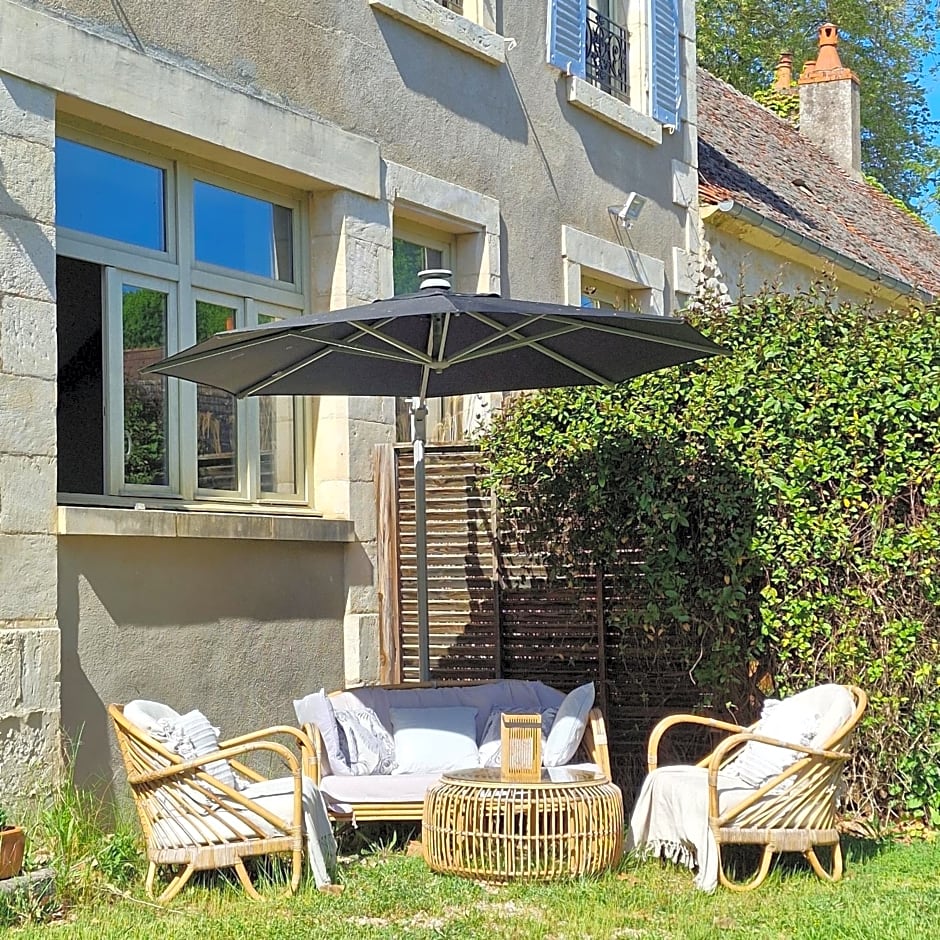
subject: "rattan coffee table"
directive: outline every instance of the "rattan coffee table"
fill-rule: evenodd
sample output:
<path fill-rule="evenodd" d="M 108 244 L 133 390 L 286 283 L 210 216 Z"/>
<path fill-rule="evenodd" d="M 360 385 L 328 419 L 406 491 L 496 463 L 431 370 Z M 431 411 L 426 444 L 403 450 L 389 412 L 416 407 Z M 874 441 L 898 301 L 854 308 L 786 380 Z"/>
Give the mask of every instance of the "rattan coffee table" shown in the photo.
<path fill-rule="evenodd" d="M 552 879 L 596 874 L 617 863 L 622 853 L 624 818 L 621 790 L 605 776 L 588 771 L 563 768 L 544 769 L 538 782 L 502 781 L 499 769 L 475 768 L 447 773 L 426 792 L 423 814 L 423 839 L 425 858 L 433 870 L 491 881 L 504 881 L 512 879 Z"/>

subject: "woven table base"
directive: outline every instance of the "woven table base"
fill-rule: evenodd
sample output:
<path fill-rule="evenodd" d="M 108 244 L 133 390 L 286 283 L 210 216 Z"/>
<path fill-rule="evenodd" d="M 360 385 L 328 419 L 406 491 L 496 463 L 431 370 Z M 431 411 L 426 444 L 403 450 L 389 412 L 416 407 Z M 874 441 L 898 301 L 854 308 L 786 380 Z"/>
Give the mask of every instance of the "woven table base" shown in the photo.
<path fill-rule="evenodd" d="M 614 865 L 622 855 L 624 817 L 621 790 L 605 777 L 586 772 L 570 771 L 572 779 L 529 783 L 500 780 L 499 771 L 477 769 L 446 775 L 428 790 L 424 803 L 423 839 L 428 866 L 437 871 L 493 881 L 516 879 L 546 880 L 596 874 Z"/>

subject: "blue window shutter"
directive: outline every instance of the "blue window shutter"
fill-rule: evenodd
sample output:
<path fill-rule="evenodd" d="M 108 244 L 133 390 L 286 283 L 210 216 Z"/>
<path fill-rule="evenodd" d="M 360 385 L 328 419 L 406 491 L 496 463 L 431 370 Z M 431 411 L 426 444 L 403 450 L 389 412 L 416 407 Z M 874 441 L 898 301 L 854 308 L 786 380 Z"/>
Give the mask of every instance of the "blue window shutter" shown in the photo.
<path fill-rule="evenodd" d="M 678 0 L 651 0 L 651 82 L 652 116 L 659 122 L 674 130 L 678 125 L 681 96 L 679 40 L 679 19 Z"/>
<path fill-rule="evenodd" d="M 548 62 L 570 74 L 583 78 L 585 74 L 586 20 L 586 12 L 587 0 L 549 0 L 548 11 Z"/>

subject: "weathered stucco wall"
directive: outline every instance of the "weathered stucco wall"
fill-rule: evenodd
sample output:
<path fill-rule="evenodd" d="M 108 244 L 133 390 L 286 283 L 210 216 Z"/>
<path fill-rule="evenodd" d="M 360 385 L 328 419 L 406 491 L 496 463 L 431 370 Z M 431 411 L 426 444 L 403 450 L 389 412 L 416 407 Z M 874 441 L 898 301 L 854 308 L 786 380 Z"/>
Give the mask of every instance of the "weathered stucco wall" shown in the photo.
<path fill-rule="evenodd" d="M 291 717 L 290 698 L 320 687 L 375 679 L 378 674 L 375 501 L 371 450 L 394 434 L 394 404 L 389 398 L 322 399 L 317 405 L 312 473 L 317 511 L 352 521 L 355 540 L 334 533 L 315 542 L 243 539 L 223 508 L 180 526 L 199 537 L 155 537 L 179 522 L 170 506 L 154 507 L 108 533 L 83 529 L 83 507 L 63 509 L 56 530 L 56 369 L 54 136 L 57 117 L 79 122 L 94 134 L 123 136 L 145 151 L 149 145 L 302 194 L 310 258 L 307 302 L 313 311 L 369 300 L 392 293 L 392 231 L 399 214 L 439 222 L 454 237 L 458 290 L 499 290 L 513 297 L 577 301 L 580 273 L 600 264 L 616 279 L 633 283 L 629 271 L 641 271 L 651 311 L 672 313 L 689 289 L 686 265 L 676 260 L 694 239 L 695 91 L 686 87 L 685 119 L 674 135 L 640 115 L 630 131 L 571 103 L 571 80 L 545 63 L 545 3 L 497 3 L 489 57 L 472 54 L 379 10 L 414 7 L 414 0 L 273 4 L 260 0 L 182 4 L 159 0 L 0 0 L 0 595 L 0 779 L 23 786 L 26 766 L 56 767 L 61 621 L 62 713 L 68 736 L 82 738 L 75 768 L 81 781 L 108 775 L 114 765 L 104 705 L 134 697 L 155 697 L 182 709 L 199 707 L 228 734 Z M 647 198 L 646 208 L 619 243 L 608 212 L 634 190 Z M 684 0 L 683 72 L 694 72 L 694 3 Z"/>
<path fill-rule="evenodd" d="M 340 544 L 221 539 L 88 537 L 65 536 L 59 542 L 59 618 L 62 640 L 62 728 L 69 741 L 80 740 L 75 769 L 80 782 L 88 784 L 124 779 L 105 709 L 106 703 L 142 698 L 165 702 L 182 713 L 198 707 L 228 737 L 273 724 L 296 722 L 291 700 L 325 686 L 328 690 L 343 686 L 343 624 L 345 604 L 344 547 Z"/>
<path fill-rule="evenodd" d="M 729 297 L 736 299 L 742 296 L 752 296 L 767 286 L 788 294 L 804 290 L 822 277 L 835 278 L 839 300 L 854 303 L 871 303 L 875 309 L 890 309 L 907 303 L 906 297 L 894 291 L 880 288 L 872 282 L 844 271 L 823 256 L 816 256 L 812 264 L 786 257 L 782 252 L 790 251 L 788 244 L 780 243 L 779 252 L 773 251 L 769 245 L 751 245 L 732 231 L 726 231 L 706 225 L 705 240 L 706 275 L 726 285 Z"/>
<path fill-rule="evenodd" d="M 121 7 L 136 38 L 155 53 L 183 59 L 246 91 L 268 94 L 380 143 L 383 158 L 499 199 L 503 222 L 502 261 L 503 287 L 516 297 L 558 301 L 564 297 L 560 238 L 563 224 L 616 242 L 607 211 L 633 189 L 651 200 L 628 236 L 635 251 L 670 260 L 673 246 L 686 247 L 686 212 L 674 202 L 672 160 L 695 166 L 695 142 L 688 133 L 663 134 L 661 146 L 643 142 L 568 103 L 564 75 L 545 63 L 546 3 L 502 3 L 496 19 L 501 34 L 517 41 L 501 66 L 483 60 L 393 18 L 366 3 L 331 3 L 309 0 L 283 6 L 250 0 L 191 4 L 122 0 Z M 49 0 L 41 4 L 132 41 L 109 0 Z M 666 313 L 673 307 L 671 264 L 667 272 Z"/>

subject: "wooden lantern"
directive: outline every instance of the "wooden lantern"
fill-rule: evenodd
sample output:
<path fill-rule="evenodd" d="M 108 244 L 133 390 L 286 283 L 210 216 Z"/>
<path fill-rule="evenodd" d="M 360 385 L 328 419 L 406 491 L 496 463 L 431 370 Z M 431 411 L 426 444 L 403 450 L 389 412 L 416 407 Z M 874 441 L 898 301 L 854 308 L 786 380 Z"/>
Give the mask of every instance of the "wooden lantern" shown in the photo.
<path fill-rule="evenodd" d="M 501 778 L 508 781 L 524 781 L 531 782 L 541 780 L 541 716 L 537 714 L 512 714 L 502 713 L 501 718 Z"/>

